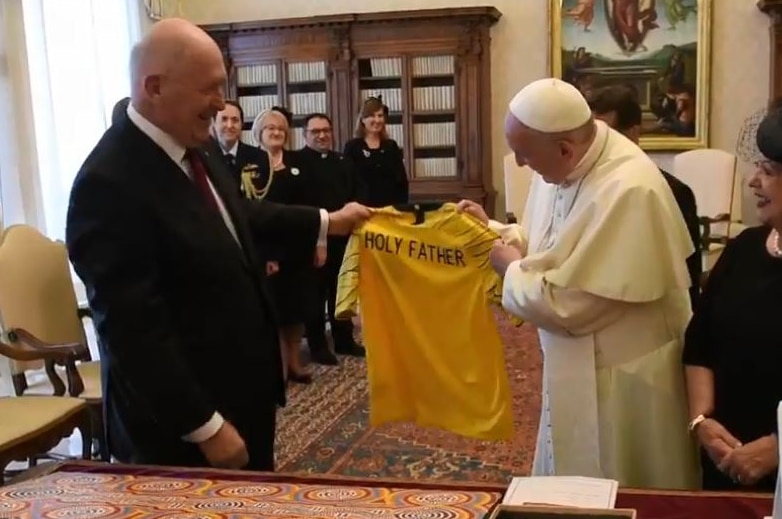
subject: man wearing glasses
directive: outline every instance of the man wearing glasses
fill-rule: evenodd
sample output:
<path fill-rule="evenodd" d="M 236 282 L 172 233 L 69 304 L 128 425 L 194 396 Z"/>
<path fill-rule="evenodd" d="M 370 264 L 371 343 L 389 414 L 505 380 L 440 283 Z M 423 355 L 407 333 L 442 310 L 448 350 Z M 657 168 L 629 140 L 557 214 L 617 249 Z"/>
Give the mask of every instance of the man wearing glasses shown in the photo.
<path fill-rule="evenodd" d="M 317 184 L 314 191 L 318 193 L 318 206 L 330 211 L 332 207 L 339 209 L 347 202 L 363 200 L 363 187 L 350 160 L 333 150 L 333 129 L 330 117 L 322 113 L 313 113 L 304 120 L 306 146 L 301 151 L 301 158 L 307 165 L 307 171 L 312 172 L 312 181 Z M 348 238 L 332 239 L 328 243 L 326 263 L 320 271 L 319 282 L 319 296 L 321 307 L 328 305 L 328 313 L 335 353 L 361 357 L 365 356 L 365 350 L 355 342 L 352 322 L 344 320 L 336 320 L 334 316 L 337 281 Z M 325 334 L 325 321 L 323 312 L 318 312 L 317 319 L 307 325 L 306 330 L 307 338 L 313 362 L 328 365 L 337 365 L 337 357 L 328 349 Z"/>

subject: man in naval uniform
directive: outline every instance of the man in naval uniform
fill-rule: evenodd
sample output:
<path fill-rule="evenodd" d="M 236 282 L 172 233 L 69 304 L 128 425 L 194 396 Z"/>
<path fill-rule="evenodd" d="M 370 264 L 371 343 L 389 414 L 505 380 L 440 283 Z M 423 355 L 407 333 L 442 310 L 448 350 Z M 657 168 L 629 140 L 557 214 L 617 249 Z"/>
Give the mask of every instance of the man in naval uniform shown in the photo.
<path fill-rule="evenodd" d="M 268 177 L 271 168 L 269 156 L 265 151 L 256 146 L 249 145 L 241 141 L 244 118 L 244 113 L 240 104 L 233 100 L 226 100 L 224 109 L 216 114 L 212 122 L 212 132 L 215 138 L 213 149 L 224 160 L 238 186 L 243 186 L 242 174 L 249 174 L 256 175 L 262 178 Z"/>
<path fill-rule="evenodd" d="M 311 173 L 314 184 L 311 188 L 319 205 L 325 208 L 335 207 L 340 208 L 347 202 L 363 199 L 363 187 L 350 161 L 341 154 L 332 150 L 333 144 L 333 130 L 331 120 L 326 114 L 314 113 L 305 118 L 304 125 L 306 146 L 300 151 L 301 160 L 306 166 L 306 170 Z M 320 308 L 327 307 L 332 339 L 335 353 L 345 355 L 365 357 L 365 350 L 355 342 L 352 322 L 348 320 L 336 320 L 335 315 L 337 282 L 341 265 L 347 245 L 347 239 L 330 239 L 328 243 L 325 264 L 319 271 L 319 294 Z M 324 314 L 321 310 L 314 321 L 306 324 L 306 334 L 313 362 L 328 365 L 337 365 L 337 360 L 334 354 L 328 349 L 325 336 L 325 323 Z"/>
<path fill-rule="evenodd" d="M 521 225 L 504 225 L 490 220 L 480 206 L 469 201 L 460 201 L 460 208 L 494 228 L 502 236 L 489 255 L 493 266 L 503 278 L 503 307 L 537 327 L 544 355 L 543 406 L 532 475 L 576 475 L 617 479 L 622 486 L 650 488 L 693 488 L 698 484 L 697 455 L 688 433 L 687 402 L 681 360 L 682 339 L 690 316 L 686 260 L 694 249 L 672 193 L 654 163 L 637 146 L 599 120 L 595 120 L 585 99 L 575 87 L 557 79 L 544 79 L 529 84 L 512 99 L 506 122 L 506 137 L 519 165 L 529 165 L 535 172 Z"/>

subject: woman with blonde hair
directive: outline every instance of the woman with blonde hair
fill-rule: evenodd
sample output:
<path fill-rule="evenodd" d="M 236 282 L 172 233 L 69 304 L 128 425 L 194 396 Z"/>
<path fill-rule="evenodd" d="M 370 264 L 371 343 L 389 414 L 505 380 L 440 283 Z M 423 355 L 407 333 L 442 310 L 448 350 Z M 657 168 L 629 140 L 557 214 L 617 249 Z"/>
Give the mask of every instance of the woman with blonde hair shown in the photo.
<path fill-rule="evenodd" d="M 278 315 L 282 352 L 287 365 L 288 381 L 309 384 L 312 380 L 311 374 L 305 370 L 301 358 L 301 344 L 304 333 L 304 323 L 308 322 L 318 310 L 316 289 L 317 276 L 316 263 L 322 259 L 313 250 L 313 256 L 307 261 L 286 257 L 284 247 L 279 243 L 265 242 L 259 249 L 265 257 L 270 288 Z M 286 149 L 290 133 L 290 120 L 286 110 L 277 107 L 260 112 L 252 125 L 252 135 L 259 147 L 268 152 L 271 175 L 259 173 L 260 169 L 255 171 L 243 171 L 242 176 L 242 190 L 248 198 L 292 205 L 318 206 L 310 190 L 306 173 L 302 168 L 298 153 Z"/>
<path fill-rule="evenodd" d="M 344 155 L 353 161 L 358 175 L 366 187 L 366 200 L 361 201 L 371 207 L 382 207 L 390 205 L 407 203 L 409 196 L 409 185 L 402 151 L 396 142 L 387 135 L 386 124 L 389 112 L 387 107 L 379 97 L 370 97 L 363 105 L 356 122 L 354 137 L 344 146 Z"/>

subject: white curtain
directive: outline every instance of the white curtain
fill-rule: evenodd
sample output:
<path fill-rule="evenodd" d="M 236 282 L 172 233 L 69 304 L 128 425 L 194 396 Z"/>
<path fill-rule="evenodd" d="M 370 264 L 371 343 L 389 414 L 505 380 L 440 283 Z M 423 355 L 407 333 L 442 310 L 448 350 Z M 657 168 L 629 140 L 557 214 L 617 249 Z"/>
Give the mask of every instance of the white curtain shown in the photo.
<path fill-rule="evenodd" d="M 5 226 L 24 222 L 37 226 L 42 218 L 42 212 L 38 212 L 37 180 L 32 121 L 24 37 L 21 0 L 0 0 L 0 122 L 0 195 L 0 211 L 2 215 L 2 221 Z"/>
<path fill-rule="evenodd" d="M 52 239 L 63 239 L 69 193 L 75 174 L 110 123 L 112 108 L 119 99 L 129 95 L 129 73 L 128 60 L 131 47 L 140 36 L 139 0 L 21 0 L 24 23 L 24 33 L 31 104 L 29 113 L 33 120 L 34 150 L 40 194 L 40 210 L 44 219 L 36 225 Z"/>
<path fill-rule="evenodd" d="M 63 239 L 69 192 L 74 176 L 92 148 L 109 125 L 111 111 L 116 101 L 129 94 L 128 58 L 131 46 L 140 37 L 143 9 L 140 0 L 0 0 L 0 228 L 17 223 L 30 224 L 54 239 Z M 8 359 L 0 358 L 0 394 L 11 394 Z M 83 286 L 74 275 L 75 287 L 79 300 L 85 299 Z"/>

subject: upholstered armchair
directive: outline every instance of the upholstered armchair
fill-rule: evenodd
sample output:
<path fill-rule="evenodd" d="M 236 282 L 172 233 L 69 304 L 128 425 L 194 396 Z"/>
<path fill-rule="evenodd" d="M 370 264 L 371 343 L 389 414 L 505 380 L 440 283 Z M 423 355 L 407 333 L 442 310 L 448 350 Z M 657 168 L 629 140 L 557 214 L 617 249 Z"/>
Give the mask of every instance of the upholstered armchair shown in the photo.
<path fill-rule="evenodd" d="M 70 435 L 75 428 L 82 433 L 82 457 L 89 460 L 91 456 L 92 432 L 92 420 L 86 401 L 77 396 L 83 391 L 84 385 L 76 365 L 77 359 L 84 355 L 84 346 L 77 344 L 42 347 L 34 343 L 28 345 L 24 343 L 10 344 L 0 342 L 0 355 L 22 362 L 35 362 L 56 363 L 63 366 L 68 384 L 67 391 L 71 396 L 10 396 L 0 397 L 0 467 L 0 485 L 3 485 L 3 472 L 12 461 L 28 459 L 31 465 L 35 464 L 36 457 L 52 449 L 64 438 Z"/>
<path fill-rule="evenodd" d="M 736 157 L 731 153 L 716 149 L 697 149 L 678 154 L 674 158 L 674 175 L 692 189 L 695 196 L 701 227 L 702 248 L 704 259 L 704 272 L 709 270 L 729 240 L 744 228 L 740 220 L 733 218 L 736 187 Z"/>
<path fill-rule="evenodd" d="M 9 340 L 18 346 L 39 351 L 69 346 L 78 349 L 79 354 L 74 360 L 74 369 L 78 372 L 80 383 L 66 386 L 62 380 L 74 381 L 73 371 L 53 357 L 39 357 L 36 361 L 15 359 L 10 362 L 14 391 L 18 396 L 45 395 L 78 397 L 86 402 L 92 417 L 94 439 L 103 439 L 102 395 L 100 363 L 91 359 L 80 311 L 74 289 L 66 247 L 62 242 L 52 241 L 32 227 L 24 225 L 14 225 L 4 231 L 0 243 L 0 320 Z M 108 453 L 104 442 L 100 441 L 101 457 L 108 462 Z"/>

